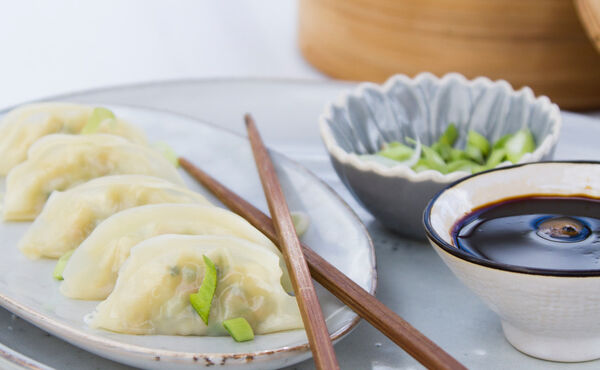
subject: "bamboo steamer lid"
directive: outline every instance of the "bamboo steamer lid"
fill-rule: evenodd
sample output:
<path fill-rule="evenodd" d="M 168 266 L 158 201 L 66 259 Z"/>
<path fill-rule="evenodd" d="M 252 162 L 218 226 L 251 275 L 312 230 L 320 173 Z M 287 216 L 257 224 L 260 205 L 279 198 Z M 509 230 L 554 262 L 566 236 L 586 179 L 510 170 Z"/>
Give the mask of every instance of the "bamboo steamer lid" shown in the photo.
<path fill-rule="evenodd" d="M 516 88 L 529 85 L 537 95 L 546 95 L 565 109 L 587 109 L 600 107 L 600 55 L 589 40 L 579 19 L 573 2 L 568 0 L 315 0 L 299 0 L 299 42 L 302 53 L 309 62 L 325 73 L 335 78 L 381 82 L 397 72 L 412 75 L 425 71 L 440 75 L 450 72 L 459 72 L 470 78 L 486 76 L 492 79 L 506 79 Z M 598 0 L 575 0 L 582 3 L 592 2 L 599 6 Z M 597 30 L 600 35 L 600 21 Z"/>
<path fill-rule="evenodd" d="M 600 0 L 575 0 L 576 9 L 589 37 L 599 51 L 600 51 Z"/>

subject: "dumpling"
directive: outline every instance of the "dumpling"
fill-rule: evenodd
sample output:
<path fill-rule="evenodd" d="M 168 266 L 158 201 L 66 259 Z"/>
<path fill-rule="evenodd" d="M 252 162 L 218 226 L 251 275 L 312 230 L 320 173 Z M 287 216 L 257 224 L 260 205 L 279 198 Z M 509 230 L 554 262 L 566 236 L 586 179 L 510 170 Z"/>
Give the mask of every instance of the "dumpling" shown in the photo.
<path fill-rule="evenodd" d="M 156 177 L 141 175 L 114 175 L 95 179 L 62 192 L 55 191 L 50 196 L 44 208 L 19 243 L 20 250 L 30 258 L 37 258 L 41 257 L 56 258 L 77 247 L 92 231 L 99 223 L 113 214 L 125 209 L 147 204 L 168 203 L 197 203 L 205 205 L 211 204 L 201 195 L 188 189 Z"/>
<path fill-rule="evenodd" d="M 26 159 L 29 147 L 38 139 L 46 135 L 54 133 L 64 133 L 79 134 L 92 114 L 94 108 L 90 106 L 66 103 L 36 103 L 22 106 L 11 111 L 0 121 L 0 176 L 6 175 L 9 170 Z M 117 118 L 102 121 L 95 131 L 99 133 L 108 133 L 122 136 L 136 143 L 146 143 L 145 136 L 141 130 Z"/>
<path fill-rule="evenodd" d="M 174 166 L 158 152 L 146 146 L 132 143 L 120 137 L 105 134 L 75 135 L 54 134 L 46 136 L 30 148 L 28 159 L 11 170 L 7 176 L 4 209 L 4 219 L 18 221 L 34 219 L 40 212 L 49 195 L 56 190 L 64 190 L 97 177 L 119 174 L 140 174 L 158 177 L 183 186 L 183 180 Z"/>
<path fill-rule="evenodd" d="M 280 283 L 281 271 L 278 256 L 262 246 L 235 237 L 207 236 L 162 235 L 142 242 L 133 248 L 130 256 L 122 267 L 114 290 L 107 299 L 99 304 L 93 314 L 86 319 L 91 327 L 129 334 L 198 335 L 227 335 L 222 326 L 222 321 L 243 316 L 251 325 L 255 333 L 264 334 L 303 327 L 296 300 L 285 292 Z M 217 267 L 218 279 L 216 291 L 212 304 L 207 327 L 190 304 L 189 295 L 198 291 L 204 275 L 203 254 L 211 259 Z"/>
<path fill-rule="evenodd" d="M 119 269 L 129 256 L 131 248 L 142 241 L 163 234 L 218 235 L 233 236 L 247 240 L 259 245 L 280 257 L 280 252 L 270 240 L 240 216 L 221 208 L 192 204 L 159 204 L 132 208 L 113 215 L 100 224 L 80 246 L 75 250 L 63 272 L 63 282 L 60 289 L 65 296 L 72 298 L 93 300 L 105 299 L 113 289 Z M 292 289 L 286 281 L 286 288 Z M 282 258 L 280 265 L 285 266 Z"/>

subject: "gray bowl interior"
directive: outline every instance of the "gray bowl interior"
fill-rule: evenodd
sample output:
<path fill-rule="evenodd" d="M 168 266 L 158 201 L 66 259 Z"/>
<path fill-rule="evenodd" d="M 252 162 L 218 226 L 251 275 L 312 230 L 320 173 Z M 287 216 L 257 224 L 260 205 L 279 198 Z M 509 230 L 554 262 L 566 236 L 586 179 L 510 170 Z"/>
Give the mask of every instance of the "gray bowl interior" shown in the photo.
<path fill-rule="evenodd" d="M 522 128 L 530 128 L 538 145 L 552 132 L 556 123 L 552 118 L 548 100 L 535 100 L 532 92 L 527 88 L 514 92 L 508 83 L 501 81 L 492 84 L 483 78 L 469 82 L 460 77 L 448 76 L 442 80 L 426 78 L 418 80 L 415 86 L 400 78 L 389 82 L 384 89 L 368 84 L 363 86 L 358 94 L 349 94 L 342 105 L 332 105 L 331 114 L 325 121 L 339 146 L 348 153 L 369 154 L 377 152 L 385 142 L 396 141 L 405 142 L 406 137 L 418 138 L 425 144 L 429 145 L 436 141 L 450 123 L 455 123 L 460 133 L 457 147 L 465 148 L 467 130 L 472 129 L 482 134 L 493 142 L 506 134 L 515 132 Z M 331 156 L 332 162 L 337 173 L 356 199 L 376 218 L 389 228 L 403 235 L 415 238 L 423 238 L 422 213 L 429 200 L 448 184 L 429 180 L 416 182 L 400 176 L 383 176 L 373 172 L 358 169 Z M 553 157 L 554 145 L 541 159 L 547 160 Z"/>
<path fill-rule="evenodd" d="M 515 132 L 522 128 L 529 127 L 538 144 L 551 132 L 553 124 L 548 110 L 544 108 L 545 104 L 539 101 L 531 104 L 532 91 L 526 88 L 512 93 L 509 85 L 502 81 L 490 86 L 483 81 L 475 80 L 472 85 L 467 85 L 459 78 L 448 78 L 445 83 L 423 79 L 415 87 L 398 80 L 384 93 L 374 86 L 368 86 L 363 89 L 361 95 L 349 95 L 345 106 L 334 106 L 331 118 L 326 120 L 338 145 L 348 153 L 366 154 L 378 151 L 385 142 L 394 141 L 405 142 L 405 137 L 418 138 L 425 144 L 429 145 L 436 141 L 450 123 L 454 123 L 462 134 L 472 129 L 494 141 L 506 134 Z M 460 135 L 457 146 L 463 148 L 466 142 L 466 135 Z"/>

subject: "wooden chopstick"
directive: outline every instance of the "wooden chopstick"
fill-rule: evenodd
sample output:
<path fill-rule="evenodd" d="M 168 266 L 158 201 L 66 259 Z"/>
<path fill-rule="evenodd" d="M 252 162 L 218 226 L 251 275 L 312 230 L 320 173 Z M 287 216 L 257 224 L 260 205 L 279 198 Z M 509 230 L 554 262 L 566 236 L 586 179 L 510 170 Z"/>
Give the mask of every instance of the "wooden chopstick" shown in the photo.
<path fill-rule="evenodd" d="M 385 335 L 423 365 L 431 369 L 466 369 L 465 367 L 368 292 L 316 253 L 308 246 L 301 244 L 305 259 L 309 267 L 312 277 L 360 316 Z M 187 159 L 180 157 L 178 162 L 191 176 L 213 194 L 226 206 L 235 213 L 246 219 L 252 225 L 262 232 L 280 248 L 278 238 L 272 220 L 265 214 L 211 176 L 197 167 Z"/>
<path fill-rule="evenodd" d="M 312 280 L 287 204 L 271 159 L 251 116 L 246 114 L 245 119 L 248 134 L 257 167 L 271 214 L 273 218 L 276 232 L 296 296 L 297 301 L 317 369 L 339 369 L 338 363 Z"/>

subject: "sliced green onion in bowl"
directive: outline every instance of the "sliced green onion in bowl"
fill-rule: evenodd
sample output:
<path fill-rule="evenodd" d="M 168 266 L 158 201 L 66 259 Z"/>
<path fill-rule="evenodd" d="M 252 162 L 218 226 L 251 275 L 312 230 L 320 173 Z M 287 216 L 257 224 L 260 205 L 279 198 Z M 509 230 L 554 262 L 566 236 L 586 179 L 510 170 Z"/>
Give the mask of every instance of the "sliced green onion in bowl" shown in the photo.
<path fill-rule="evenodd" d="M 414 171 L 418 173 L 423 171 L 430 170 L 432 169 L 426 160 L 422 159 L 420 159 L 415 165 L 411 167 Z"/>
<path fill-rule="evenodd" d="M 507 134 L 503 136 L 495 142 L 492 149 L 503 149 L 506 143 L 514 134 Z"/>
<path fill-rule="evenodd" d="M 464 151 L 467 157 L 471 160 L 479 164 L 483 164 L 485 160 L 482 151 L 476 146 L 472 146 L 474 145 L 467 144 Z"/>
<path fill-rule="evenodd" d="M 487 159 L 486 163 L 486 167 L 489 169 L 496 167 L 506 159 L 506 150 L 502 148 L 494 148 L 491 153 Z"/>
<path fill-rule="evenodd" d="M 460 160 L 453 161 L 449 163 L 448 164 L 448 172 L 463 171 L 471 173 L 473 173 L 482 166 L 470 160 L 464 159 L 458 159 Z"/>
<path fill-rule="evenodd" d="M 419 140 L 415 140 L 407 138 L 407 142 L 414 145 L 416 147 L 412 148 L 404 144 L 397 142 L 393 142 L 384 145 L 384 148 L 397 148 L 401 146 L 408 148 L 412 151 L 411 157 L 403 161 L 399 161 L 392 159 L 389 155 L 385 156 L 380 154 L 382 152 L 378 152 L 374 154 L 367 154 L 359 155 L 359 158 L 371 162 L 375 162 L 383 165 L 387 167 L 403 166 L 412 167 L 418 162 L 422 152 L 422 146 Z"/>
<path fill-rule="evenodd" d="M 400 162 L 405 161 L 411 158 L 414 153 L 414 149 L 410 147 L 399 142 L 392 142 L 384 145 L 382 150 L 378 154 L 381 156 Z"/>
<path fill-rule="evenodd" d="M 439 143 L 443 143 L 452 146 L 454 145 L 458 137 L 458 131 L 454 123 L 450 123 L 446 128 L 444 132 L 440 137 L 438 140 Z"/>
<path fill-rule="evenodd" d="M 465 160 L 469 159 L 469 157 L 465 151 L 453 148 L 452 147 L 452 151 L 450 153 L 450 162 L 460 160 Z"/>
<path fill-rule="evenodd" d="M 506 150 L 506 155 L 509 161 L 513 163 L 517 163 L 521 158 L 525 154 L 534 151 L 536 146 L 535 141 L 532 133 L 528 130 L 521 129 L 517 132 L 507 139 L 504 145 L 504 149 Z"/>
<path fill-rule="evenodd" d="M 437 142 L 430 147 L 439 154 L 444 161 L 448 161 L 451 160 L 452 153 L 453 149 L 450 144 L 448 144 L 445 142 L 439 141 Z"/>
<path fill-rule="evenodd" d="M 535 140 L 532 133 L 526 128 L 511 134 L 504 135 L 493 144 L 486 137 L 472 130 L 468 130 L 464 151 L 454 147 L 458 139 L 458 131 L 455 125 L 451 123 L 437 141 L 430 146 L 422 145 L 420 141 L 407 137 L 405 142 L 415 145 L 415 149 L 398 142 L 384 144 L 382 150 L 376 154 L 360 155 L 361 159 L 378 162 L 388 167 L 393 167 L 402 165 L 411 167 L 413 171 L 418 172 L 430 170 L 435 170 L 443 174 L 458 171 L 474 173 L 496 167 L 505 161 L 518 162 L 525 153 L 533 152 L 536 148 Z M 412 152 L 411 160 L 404 160 Z"/>
<path fill-rule="evenodd" d="M 489 153 L 491 147 L 489 141 L 482 135 L 472 130 L 469 130 L 467 136 L 467 146 L 477 147 L 483 156 L 487 156 Z"/>
<path fill-rule="evenodd" d="M 424 164 L 428 165 L 430 169 L 436 170 L 442 173 L 447 173 L 447 167 L 445 162 L 443 158 L 434 150 L 426 145 L 422 145 L 422 149 L 424 157 Z"/>
<path fill-rule="evenodd" d="M 402 164 L 410 167 L 417 163 L 418 161 L 421 157 L 422 153 L 422 149 L 423 147 L 420 140 L 418 138 L 416 141 L 414 140 L 409 141 L 415 146 L 414 149 L 413 155 L 407 160 L 403 162 L 401 162 Z M 408 137 L 407 140 L 408 142 Z"/>

